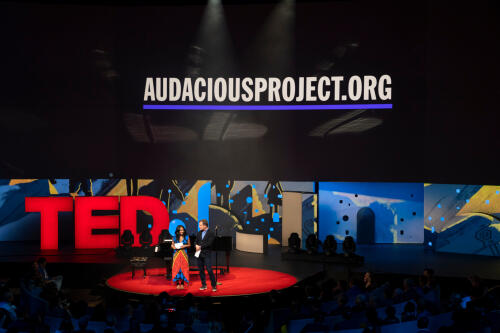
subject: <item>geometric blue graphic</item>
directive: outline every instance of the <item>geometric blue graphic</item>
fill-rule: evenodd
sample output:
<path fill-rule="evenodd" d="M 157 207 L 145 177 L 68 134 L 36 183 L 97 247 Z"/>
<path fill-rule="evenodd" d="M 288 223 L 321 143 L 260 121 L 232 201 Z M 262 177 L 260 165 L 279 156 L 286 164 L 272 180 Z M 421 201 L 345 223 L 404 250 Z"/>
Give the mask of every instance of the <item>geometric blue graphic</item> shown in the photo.
<path fill-rule="evenodd" d="M 278 213 L 276 212 L 274 213 L 273 214 L 273 222 L 280 222 L 280 217 Z"/>
<path fill-rule="evenodd" d="M 346 235 L 352 236 L 356 242 L 358 231 L 358 223 L 368 223 L 373 226 L 373 231 L 368 233 L 375 243 L 413 243 L 422 244 L 424 240 L 424 211 L 423 207 L 424 195 L 424 183 L 405 183 L 319 182 L 319 214 L 318 233 L 319 239 L 323 242 L 327 235 L 332 235 L 339 241 L 343 241 Z M 374 218 L 365 218 L 368 212 Z M 363 229 L 364 233 L 369 229 Z"/>

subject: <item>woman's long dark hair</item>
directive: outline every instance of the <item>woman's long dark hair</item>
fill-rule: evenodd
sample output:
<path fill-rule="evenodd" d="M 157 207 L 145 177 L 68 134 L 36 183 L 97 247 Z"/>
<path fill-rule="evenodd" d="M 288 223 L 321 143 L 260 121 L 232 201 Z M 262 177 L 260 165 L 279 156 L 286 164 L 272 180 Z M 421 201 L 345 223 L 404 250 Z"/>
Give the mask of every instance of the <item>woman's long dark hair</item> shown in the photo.
<path fill-rule="evenodd" d="M 185 240 L 187 236 L 187 232 L 184 226 L 182 225 L 180 225 L 176 227 L 175 234 L 176 238 L 179 242 L 180 236 L 180 228 L 183 228 L 184 230 L 184 234 L 183 236 Z"/>

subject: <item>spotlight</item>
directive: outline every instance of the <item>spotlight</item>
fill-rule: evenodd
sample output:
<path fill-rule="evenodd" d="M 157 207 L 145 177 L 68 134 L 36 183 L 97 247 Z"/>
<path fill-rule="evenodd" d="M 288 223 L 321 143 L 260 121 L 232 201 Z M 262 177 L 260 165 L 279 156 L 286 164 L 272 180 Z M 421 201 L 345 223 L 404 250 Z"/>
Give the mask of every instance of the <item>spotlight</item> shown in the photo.
<path fill-rule="evenodd" d="M 337 247 L 337 243 L 333 235 L 328 235 L 325 240 L 323 244 L 323 246 L 324 252 L 326 256 L 332 256 L 336 254 Z"/>
<path fill-rule="evenodd" d="M 147 228 L 140 234 L 139 241 L 143 248 L 148 248 L 153 242 L 152 236 L 149 228 Z"/>
<path fill-rule="evenodd" d="M 119 246 L 116 250 L 116 252 L 117 256 L 122 257 L 130 257 L 134 241 L 134 237 L 131 231 L 132 230 L 126 229 L 120 237 L 120 242 Z"/>
<path fill-rule="evenodd" d="M 317 254 L 318 252 L 319 242 L 315 234 L 311 234 L 307 237 L 306 242 L 306 249 L 308 254 L 310 255 Z"/>
<path fill-rule="evenodd" d="M 343 251 L 345 256 L 348 257 L 353 257 L 356 250 L 356 245 L 352 236 L 346 236 L 343 243 Z"/>
<path fill-rule="evenodd" d="M 301 240 L 297 233 L 293 232 L 295 233 L 291 233 L 290 237 L 288 239 L 288 243 L 289 247 L 288 252 L 291 253 L 298 253 L 300 252 L 301 244 Z"/>
<path fill-rule="evenodd" d="M 125 248 L 131 248 L 133 245 L 134 241 L 134 237 L 131 231 L 132 230 L 126 229 L 120 238 L 120 245 Z"/>

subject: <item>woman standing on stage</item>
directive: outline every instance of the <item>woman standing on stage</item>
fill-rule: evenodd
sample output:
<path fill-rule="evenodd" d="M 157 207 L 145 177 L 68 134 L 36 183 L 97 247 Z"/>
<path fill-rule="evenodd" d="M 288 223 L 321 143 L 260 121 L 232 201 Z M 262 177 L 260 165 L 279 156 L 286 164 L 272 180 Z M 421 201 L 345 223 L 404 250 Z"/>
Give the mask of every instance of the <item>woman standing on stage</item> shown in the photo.
<path fill-rule="evenodd" d="M 189 284 L 189 263 L 187 251 L 186 249 L 191 246 L 190 241 L 185 229 L 183 225 L 179 225 L 176 229 L 172 245 L 172 249 L 174 249 L 174 253 L 173 257 L 172 268 L 173 283 L 177 283 L 177 289 L 184 289 L 184 284 Z"/>

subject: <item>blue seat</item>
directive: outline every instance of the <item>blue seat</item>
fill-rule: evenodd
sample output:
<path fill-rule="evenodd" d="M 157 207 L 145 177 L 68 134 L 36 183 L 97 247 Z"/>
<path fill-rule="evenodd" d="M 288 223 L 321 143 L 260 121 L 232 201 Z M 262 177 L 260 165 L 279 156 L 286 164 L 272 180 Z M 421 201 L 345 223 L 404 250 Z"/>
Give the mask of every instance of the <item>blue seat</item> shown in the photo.
<path fill-rule="evenodd" d="M 198 333 L 202 333 L 207 332 L 209 327 L 208 328 L 208 323 L 195 323 L 197 324 L 193 324 L 192 327 L 193 330 Z"/>
<path fill-rule="evenodd" d="M 491 323 L 491 331 L 494 332 L 499 332 L 500 330 L 500 311 L 493 311 L 487 314 L 486 315 L 487 321 Z"/>
<path fill-rule="evenodd" d="M 362 333 L 364 329 L 360 328 L 361 329 L 354 329 L 340 330 L 334 332 L 336 333 Z"/>
<path fill-rule="evenodd" d="M 59 317 L 45 316 L 44 319 L 44 323 L 50 327 L 50 332 L 55 332 L 60 327 L 61 323 L 63 320 L 64 319 Z"/>
<path fill-rule="evenodd" d="M 429 328 L 431 332 L 437 332 L 441 326 L 449 326 L 453 324 L 452 316 L 452 312 L 447 312 L 449 313 L 443 313 L 429 318 L 429 324 L 428 328 Z"/>
<path fill-rule="evenodd" d="M 87 328 L 88 330 L 92 330 L 96 333 L 103 333 L 104 330 L 106 326 L 105 322 L 95 321 L 89 321 L 88 324 Z"/>
<path fill-rule="evenodd" d="M 288 325 L 288 333 L 300 333 L 300 332 L 307 324 L 315 322 L 313 318 L 308 318 L 306 319 L 302 319 L 290 320 L 289 324 Z"/>
<path fill-rule="evenodd" d="M 411 302 L 415 304 L 415 310 L 417 307 L 416 303 L 412 300 L 408 301 L 407 301 L 393 305 L 396 311 L 395 312 L 395 316 L 400 320 L 401 320 L 401 316 L 404 311 L 404 309 L 405 305 L 409 302 Z M 386 316 L 382 317 L 385 318 L 385 317 Z M 385 307 L 384 310 L 385 312 Z"/>
<path fill-rule="evenodd" d="M 282 326 L 290 321 L 291 311 L 289 308 L 279 308 L 277 309 L 272 310 L 272 314 L 274 323 L 273 328 L 273 332 L 279 331 Z"/>
<path fill-rule="evenodd" d="M 382 326 L 380 330 L 381 333 L 400 333 L 415 332 L 418 330 L 417 325 L 417 321 L 410 321 L 401 323 Z"/>
<path fill-rule="evenodd" d="M 140 331 L 144 333 L 147 332 L 148 332 L 152 329 L 154 325 L 152 324 L 147 324 L 141 323 L 140 326 Z"/>
<path fill-rule="evenodd" d="M 324 322 L 330 330 L 333 330 L 336 324 L 337 324 L 343 321 L 344 319 L 342 315 L 337 315 L 335 316 L 328 316 L 324 318 Z"/>
<path fill-rule="evenodd" d="M 326 314 L 328 314 L 332 311 L 336 309 L 338 306 L 338 302 L 336 301 L 328 301 L 330 302 L 325 302 L 321 304 L 321 311 Z"/>

